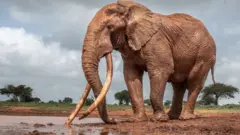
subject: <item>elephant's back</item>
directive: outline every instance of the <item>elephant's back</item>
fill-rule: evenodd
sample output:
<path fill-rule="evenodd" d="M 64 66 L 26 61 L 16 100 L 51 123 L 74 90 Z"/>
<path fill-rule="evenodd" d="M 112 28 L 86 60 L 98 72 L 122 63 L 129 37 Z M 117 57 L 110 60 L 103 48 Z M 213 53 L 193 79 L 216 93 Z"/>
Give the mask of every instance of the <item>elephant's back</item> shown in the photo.
<path fill-rule="evenodd" d="M 172 20 L 182 22 L 182 23 L 185 22 L 192 23 L 190 22 L 195 23 L 202 23 L 201 20 L 198 19 L 188 14 L 182 13 L 175 13 L 173 14 L 167 15 L 168 18 Z"/>

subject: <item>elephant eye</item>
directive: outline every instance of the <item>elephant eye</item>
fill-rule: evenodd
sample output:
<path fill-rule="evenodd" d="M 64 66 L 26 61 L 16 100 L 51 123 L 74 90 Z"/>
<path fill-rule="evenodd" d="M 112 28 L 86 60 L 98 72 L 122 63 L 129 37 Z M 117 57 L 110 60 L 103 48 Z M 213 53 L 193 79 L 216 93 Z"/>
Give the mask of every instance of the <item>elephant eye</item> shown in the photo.
<path fill-rule="evenodd" d="M 114 26 L 113 25 L 109 25 L 108 28 L 108 29 L 112 29 Z"/>
<path fill-rule="evenodd" d="M 120 12 L 119 15 L 122 16 L 125 14 L 122 12 Z"/>
<path fill-rule="evenodd" d="M 116 9 L 109 9 L 105 11 L 106 15 L 109 16 L 113 14 L 116 14 L 117 13 Z"/>

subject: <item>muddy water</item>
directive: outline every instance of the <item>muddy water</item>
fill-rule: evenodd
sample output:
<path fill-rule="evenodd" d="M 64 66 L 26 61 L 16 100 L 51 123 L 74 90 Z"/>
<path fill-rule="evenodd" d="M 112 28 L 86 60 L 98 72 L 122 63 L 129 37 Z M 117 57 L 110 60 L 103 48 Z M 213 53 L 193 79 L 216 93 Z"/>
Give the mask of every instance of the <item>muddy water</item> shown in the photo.
<path fill-rule="evenodd" d="M 102 120 L 98 118 L 86 118 L 80 121 L 76 118 L 73 122 L 72 128 L 65 127 L 64 123 L 67 117 L 58 117 L 26 116 L 0 116 L 0 135 L 63 135 L 177 135 L 181 134 L 188 135 L 216 135 L 214 134 L 223 135 L 240 135 L 240 113 L 228 113 L 226 114 L 210 114 L 200 117 L 196 119 L 183 121 L 177 120 L 171 120 L 167 122 L 138 122 L 136 123 L 124 122 L 124 119 L 128 119 L 128 117 L 124 116 L 116 118 L 121 120 L 121 122 L 117 124 L 103 124 Z M 47 124 L 51 122 L 53 124 Z M 31 134 L 25 134 L 29 132 Z"/>
<path fill-rule="evenodd" d="M 10 134 L 15 135 L 23 135 L 29 132 L 32 132 L 36 130 L 40 132 L 48 132 L 52 134 L 61 135 L 110 135 L 114 135 L 110 133 L 104 133 L 100 131 L 103 130 L 99 127 L 87 127 L 85 126 L 81 128 L 81 127 L 74 126 L 75 124 L 96 123 L 102 123 L 102 120 L 98 118 L 86 118 L 82 120 L 81 121 L 76 118 L 75 119 L 72 123 L 74 125 L 70 127 L 71 128 L 65 126 L 64 123 L 66 121 L 67 117 L 53 117 L 33 116 L 0 116 L 0 135 L 5 135 Z"/>

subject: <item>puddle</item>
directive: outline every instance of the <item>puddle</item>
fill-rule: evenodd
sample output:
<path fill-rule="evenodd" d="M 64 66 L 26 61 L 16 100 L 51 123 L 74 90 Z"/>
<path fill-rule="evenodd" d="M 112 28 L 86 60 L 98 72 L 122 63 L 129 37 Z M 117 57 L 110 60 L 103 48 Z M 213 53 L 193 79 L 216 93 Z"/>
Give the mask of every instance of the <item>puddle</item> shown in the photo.
<path fill-rule="evenodd" d="M 0 115 L 0 135 L 147 135 L 168 135 L 191 134 L 223 134 L 240 135 L 240 114 L 225 114 L 219 115 L 199 118 L 195 120 L 189 120 L 185 121 L 173 120 L 166 122 L 139 122 L 135 123 L 127 122 L 123 122 L 116 124 L 103 124 L 103 121 L 99 118 L 86 118 L 80 121 L 76 118 L 74 119 L 73 124 L 70 129 L 64 125 L 67 117 L 56 117 L 48 116 L 50 117 L 36 116 L 6 116 Z M 120 119 L 124 119 L 123 117 Z M 31 134 L 25 134 L 30 133 Z"/>
<path fill-rule="evenodd" d="M 40 132 L 47 132 L 58 135 L 118 135 L 106 132 L 102 132 L 102 128 L 101 127 L 85 126 L 84 127 L 78 126 L 74 126 L 75 123 L 76 124 L 94 124 L 103 123 L 102 119 L 96 118 L 86 118 L 82 120 L 78 120 L 76 117 L 72 123 L 73 125 L 71 128 L 67 128 L 64 124 L 65 120 L 66 121 L 67 117 L 63 117 L 41 116 L 6 116 L 2 115 L 1 117 L 0 115 L 0 135 L 5 135 L 9 134 L 14 135 L 23 135 L 29 132 L 32 132 L 36 130 Z"/>

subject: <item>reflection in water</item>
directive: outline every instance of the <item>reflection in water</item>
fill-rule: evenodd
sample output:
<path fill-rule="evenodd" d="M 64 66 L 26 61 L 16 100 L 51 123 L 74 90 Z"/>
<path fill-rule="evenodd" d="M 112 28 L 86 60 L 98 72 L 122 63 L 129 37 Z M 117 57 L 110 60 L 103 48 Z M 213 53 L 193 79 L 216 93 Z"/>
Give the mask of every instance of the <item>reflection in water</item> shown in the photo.
<path fill-rule="evenodd" d="M 67 127 L 69 131 L 68 134 L 71 135 L 128 135 L 126 134 L 114 134 L 104 131 L 103 132 L 103 128 L 85 127 L 81 128 L 73 126 L 69 127 Z"/>
<path fill-rule="evenodd" d="M 36 130 L 40 132 L 51 132 L 56 134 L 57 135 L 63 135 L 61 134 L 68 135 L 145 135 L 140 131 L 126 132 L 117 131 L 117 130 L 113 133 L 109 132 L 105 132 L 108 130 L 103 127 L 85 126 L 81 127 L 74 125 L 77 124 L 92 123 L 96 124 L 98 123 L 102 123 L 102 120 L 99 118 L 86 118 L 82 120 L 75 120 L 73 121 L 73 125 L 69 127 L 65 125 L 63 125 L 67 117 L 53 117 L 33 116 L 6 116 L 0 115 L 0 134 L 4 133 L 8 135 L 11 130 L 11 134 L 16 134 L 21 135 L 20 132 L 32 132 Z M 46 125 L 44 126 L 38 127 L 34 127 L 34 123 L 35 125 L 36 123 Z M 52 125 L 47 125 L 47 123 L 52 123 Z M 119 133 L 114 133 L 117 132 Z"/>
<path fill-rule="evenodd" d="M 39 123 L 43 124 L 52 123 L 56 125 L 59 125 L 64 124 L 64 123 L 67 118 L 68 117 L 64 117 L 46 116 L 10 116 L 0 115 L 0 126 L 16 124 L 22 123 L 20 122 L 31 124 Z M 76 124 L 93 123 L 103 123 L 103 121 L 99 118 L 86 118 L 82 120 L 79 120 L 75 119 L 72 123 L 72 124 Z"/>
<path fill-rule="evenodd" d="M 110 133 L 106 132 L 101 132 L 100 135 L 108 135 Z"/>

